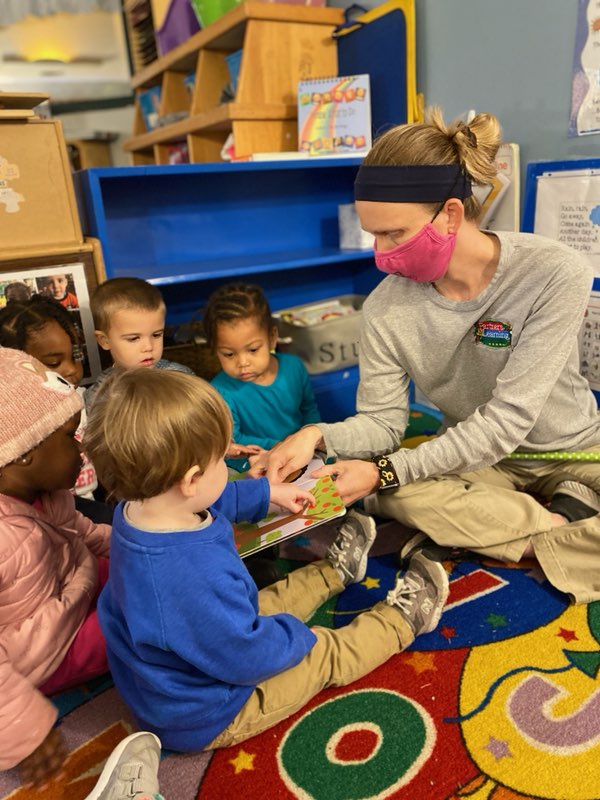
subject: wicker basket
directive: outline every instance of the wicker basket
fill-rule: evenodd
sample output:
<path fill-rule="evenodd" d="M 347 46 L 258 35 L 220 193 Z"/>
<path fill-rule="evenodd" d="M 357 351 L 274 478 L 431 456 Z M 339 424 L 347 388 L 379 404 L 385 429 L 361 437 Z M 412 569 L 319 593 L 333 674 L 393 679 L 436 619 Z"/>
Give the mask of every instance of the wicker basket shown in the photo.
<path fill-rule="evenodd" d="M 164 346 L 163 358 L 188 366 L 197 375 L 209 381 L 222 369 L 216 355 L 206 346 L 201 322 L 194 321 L 178 328 L 165 331 L 167 336 L 176 334 L 176 331 L 190 337 L 190 341 Z"/>
<path fill-rule="evenodd" d="M 169 360 L 185 365 L 192 369 L 195 374 L 209 381 L 222 369 L 216 356 L 203 344 L 190 343 L 168 346 L 164 346 L 163 357 Z"/>

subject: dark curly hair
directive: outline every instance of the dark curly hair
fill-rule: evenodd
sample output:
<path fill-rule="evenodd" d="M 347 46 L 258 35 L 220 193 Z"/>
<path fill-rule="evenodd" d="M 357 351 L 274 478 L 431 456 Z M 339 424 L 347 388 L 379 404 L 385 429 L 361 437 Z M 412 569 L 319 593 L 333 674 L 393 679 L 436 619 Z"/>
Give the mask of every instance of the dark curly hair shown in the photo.
<path fill-rule="evenodd" d="M 203 327 L 208 347 L 213 351 L 217 340 L 217 327 L 219 323 L 229 323 L 250 318 L 255 318 L 260 326 L 269 334 L 275 325 L 268 302 L 262 290 L 259 286 L 252 284 L 237 283 L 224 285 L 214 292 L 209 298 L 203 312 Z"/>
<path fill-rule="evenodd" d="M 39 331 L 50 321 L 54 321 L 58 323 L 69 337 L 73 345 L 74 358 L 80 358 L 81 348 L 81 332 L 69 312 L 57 301 L 52 298 L 37 294 L 24 302 L 11 302 L 4 308 L 0 310 L 0 346 L 26 351 L 27 341 L 32 332 Z"/>

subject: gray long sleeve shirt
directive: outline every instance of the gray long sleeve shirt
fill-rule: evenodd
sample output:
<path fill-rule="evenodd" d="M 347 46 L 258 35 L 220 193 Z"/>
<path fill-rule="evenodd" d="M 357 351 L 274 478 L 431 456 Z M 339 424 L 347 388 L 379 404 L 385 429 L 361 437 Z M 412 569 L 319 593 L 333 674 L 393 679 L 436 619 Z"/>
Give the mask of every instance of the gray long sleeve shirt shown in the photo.
<path fill-rule="evenodd" d="M 368 458 L 379 453 L 390 453 L 401 484 L 434 476 L 483 468 L 494 464 L 516 449 L 538 451 L 583 449 L 600 442 L 600 413 L 586 379 L 579 373 L 578 334 L 590 294 L 593 270 L 577 253 L 558 242 L 530 234 L 499 233 L 500 259 L 491 283 L 474 299 L 460 302 L 443 297 L 432 285 L 417 283 L 396 275 L 385 278 L 363 305 L 357 415 L 337 424 L 320 424 L 329 456 L 340 458 Z M 444 434 L 413 449 L 400 449 L 408 418 L 410 378 L 445 415 Z"/>

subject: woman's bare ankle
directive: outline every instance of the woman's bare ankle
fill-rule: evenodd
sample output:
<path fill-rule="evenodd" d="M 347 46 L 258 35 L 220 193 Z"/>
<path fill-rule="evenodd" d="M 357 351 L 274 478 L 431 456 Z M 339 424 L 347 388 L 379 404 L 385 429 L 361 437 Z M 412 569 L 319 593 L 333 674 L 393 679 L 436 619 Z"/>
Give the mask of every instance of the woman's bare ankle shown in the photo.
<path fill-rule="evenodd" d="M 530 541 L 526 547 L 521 557 L 522 558 L 535 558 L 535 554 L 533 546 Z"/>
<path fill-rule="evenodd" d="M 555 513 L 551 513 L 551 527 L 559 527 L 564 525 L 568 522 L 565 517 L 560 514 Z"/>

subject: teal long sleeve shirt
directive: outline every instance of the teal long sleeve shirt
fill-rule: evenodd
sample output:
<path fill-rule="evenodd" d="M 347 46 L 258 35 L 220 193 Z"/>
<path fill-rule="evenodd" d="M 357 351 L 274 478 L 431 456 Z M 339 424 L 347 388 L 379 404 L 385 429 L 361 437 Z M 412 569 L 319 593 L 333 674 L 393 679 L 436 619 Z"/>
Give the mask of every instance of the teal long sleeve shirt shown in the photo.
<path fill-rule="evenodd" d="M 233 434 L 233 441 L 239 444 L 256 444 L 266 449 L 270 449 L 278 442 L 308 424 L 320 422 L 320 417 L 307 371 L 302 361 L 293 354 L 277 353 L 278 371 L 273 383 L 266 386 L 240 381 L 221 372 L 213 379 L 212 383 L 226 401 L 232 413 L 234 427 Z"/>

